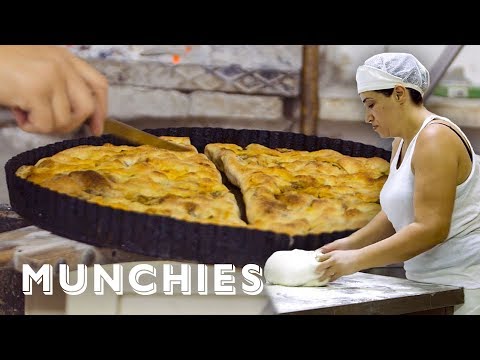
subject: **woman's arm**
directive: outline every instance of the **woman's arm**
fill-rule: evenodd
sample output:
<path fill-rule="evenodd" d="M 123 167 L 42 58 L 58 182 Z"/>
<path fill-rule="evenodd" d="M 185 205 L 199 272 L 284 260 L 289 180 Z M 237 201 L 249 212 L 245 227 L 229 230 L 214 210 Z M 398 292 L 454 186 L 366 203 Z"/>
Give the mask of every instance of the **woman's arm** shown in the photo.
<path fill-rule="evenodd" d="M 335 241 L 324 246 L 319 249 L 323 254 L 335 250 L 340 250 L 359 249 L 361 248 L 377 242 L 387 237 L 392 235 L 395 231 L 391 223 L 384 212 L 380 211 L 368 224 L 347 237 Z"/>
<path fill-rule="evenodd" d="M 340 250 L 359 249 L 379 241 L 394 234 L 395 232 L 393 226 L 383 211 L 380 211 L 369 223 L 346 238 L 339 239 L 320 248 L 321 252 L 326 253 L 335 250 Z M 400 138 L 395 138 L 392 144 L 392 152 L 390 162 L 392 162 L 400 142 Z"/>
<path fill-rule="evenodd" d="M 403 262 L 428 250 L 439 244 L 447 238 L 449 232 L 456 191 L 460 152 L 464 151 L 457 142 L 458 137 L 446 127 L 427 127 L 418 137 L 412 160 L 412 170 L 415 174 L 414 189 L 414 221 L 398 232 L 382 240 L 357 250 L 343 251 L 335 251 L 319 256 L 321 262 L 316 271 L 325 272 L 322 278 L 329 278 L 333 280 L 341 276 L 350 274 L 364 269 L 383 266 L 394 263 Z"/>
<path fill-rule="evenodd" d="M 371 267 L 384 265 L 407 260 L 432 248 L 445 240 L 449 233 L 455 198 L 458 174 L 460 153 L 464 149 L 458 145 L 458 138 L 449 128 L 438 126 L 427 127 L 419 134 L 412 160 L 412 170 L 415 174 L 414 189 L 414 210 L 415 216 L 414 221 L 396 234 L 366 249 L 363 254 L 365 265 Z"/>

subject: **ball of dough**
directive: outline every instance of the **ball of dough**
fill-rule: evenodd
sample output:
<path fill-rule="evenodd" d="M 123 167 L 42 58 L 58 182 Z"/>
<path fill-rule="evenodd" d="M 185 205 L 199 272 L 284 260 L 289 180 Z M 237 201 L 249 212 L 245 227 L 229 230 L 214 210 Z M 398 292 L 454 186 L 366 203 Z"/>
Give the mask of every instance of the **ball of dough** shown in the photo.
<path fill-rule="evenodd" d="M 264 267 L 264 275 L 265 279 L 268 283 L 286 286 L 323 286 L 327 284 L 329 280 L 321 281 L 317 280 L 323 274 L 314 272 L 319 263 L 316 257 L 319 253 L 318 251 L 310 251 L 295 249 L 293 250 L 275 251 L 267 260 Z"/>

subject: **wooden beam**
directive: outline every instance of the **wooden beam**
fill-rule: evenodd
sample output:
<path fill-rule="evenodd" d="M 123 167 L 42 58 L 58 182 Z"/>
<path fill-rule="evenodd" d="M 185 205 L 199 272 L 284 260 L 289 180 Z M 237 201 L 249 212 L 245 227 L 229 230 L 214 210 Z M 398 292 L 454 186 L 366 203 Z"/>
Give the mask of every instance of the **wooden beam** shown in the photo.
<path fill-rule="evenodd" d="M 302 51 L 301 91 L 301 114 L 300 129 L 303 134 L 310 135 L 316 135 L 319 109 L 318 85 L 319 63 L 319 50 L 318 45 L 304 45 Z"/>
<path fill-rule="evenodd" d="M 447 45 L 429 71 L 430 75 L 430 85 L 427 91 L 424 96 L 424 102 L 428 99 L 437 85 L 440 81 L 451 64 L 455 59 L 458 54 L 462 49 L 464 45 Z"/>

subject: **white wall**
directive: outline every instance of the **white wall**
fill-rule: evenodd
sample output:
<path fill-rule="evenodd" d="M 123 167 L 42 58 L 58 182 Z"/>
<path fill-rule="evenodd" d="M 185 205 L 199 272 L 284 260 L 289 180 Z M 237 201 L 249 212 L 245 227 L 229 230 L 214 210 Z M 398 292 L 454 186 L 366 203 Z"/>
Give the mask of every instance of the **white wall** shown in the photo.
<path fill-rule="evenodd" d="M 323 47 L 326 52 L 326 59 L 337 66 L 340 71 L 338 72 L 339 78 L 337 79 L 343 83 L 354 83 L 356 68 L 366 59 L 371 56 L 381 52 L 409 52 L 416 56 L 429 70 L 435 64 L 446 45 L 331 45 Z M 450 71 L 456 68 L 462 68 L 465 76 L 469 80 L 475 85 L 480 85 L 480 45 L 465 45 L 449 68 Z"/>

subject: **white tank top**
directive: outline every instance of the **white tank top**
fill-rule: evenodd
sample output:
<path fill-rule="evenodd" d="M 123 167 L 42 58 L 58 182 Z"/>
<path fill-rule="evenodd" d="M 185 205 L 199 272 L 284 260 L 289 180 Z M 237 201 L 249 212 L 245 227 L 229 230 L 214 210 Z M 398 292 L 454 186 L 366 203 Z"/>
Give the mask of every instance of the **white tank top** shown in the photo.
<path fill-rule="evenodd" d="M 474 153 L 473 147 L 461 129 L 448 119 L 435 115 L 427 117 L 406 150 L 403 161 L 397 170 L 397 165 L 403 143 L 402 139 L 390 165 L 390 172 L 380 194 L 380 202 L 383 210 L 397 232 L 414 221 L 413 195 L 414 191 L 414 175 L 411 169 L 411 162 L 418 134 L 431 120 L 438 119 L 446 122 L 465 138 L 473 158 L 471 173 L 463 183 L 457 186 L 455 200 L 450 229 L 447 239 L 433 248 L 404 262 L 406 277 L 411 280 L 463 287 L 469 289 L 475 289 L 480 288 L 480 157 Z"/>

